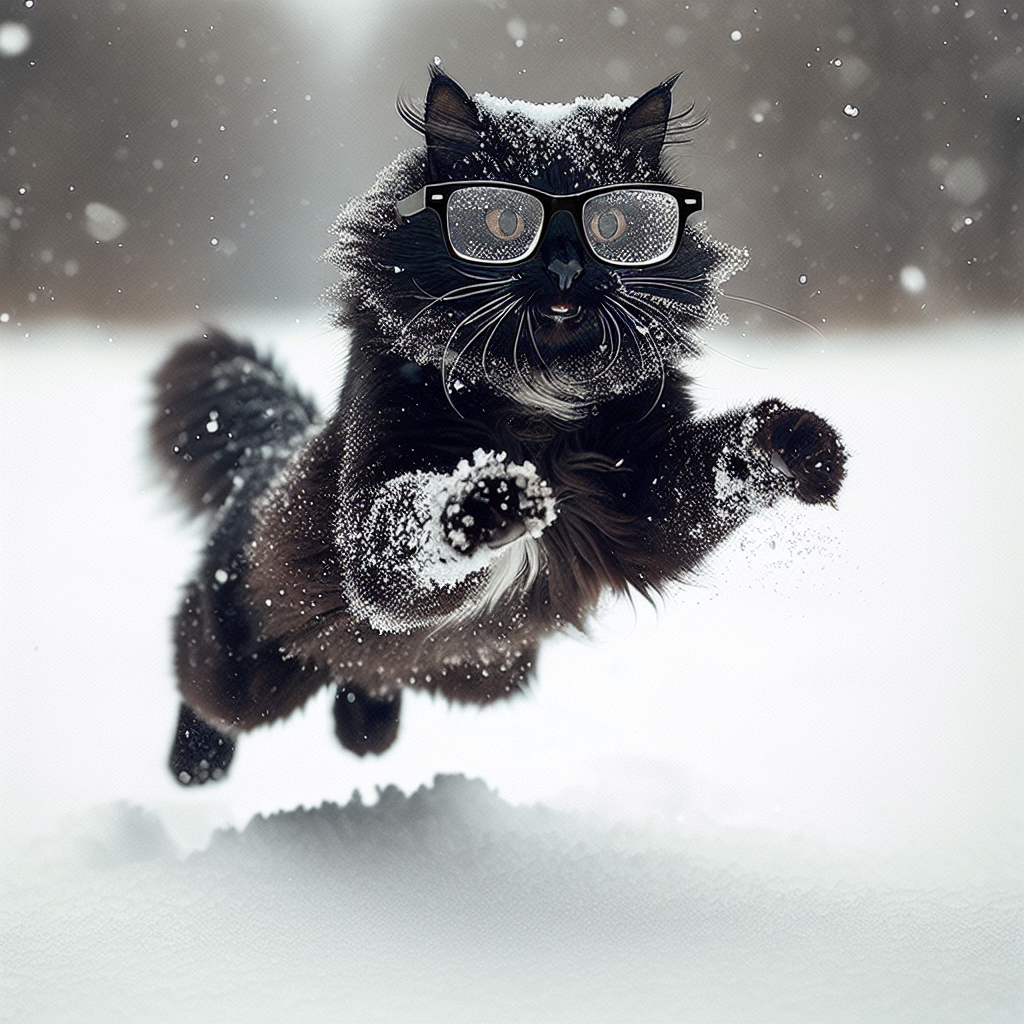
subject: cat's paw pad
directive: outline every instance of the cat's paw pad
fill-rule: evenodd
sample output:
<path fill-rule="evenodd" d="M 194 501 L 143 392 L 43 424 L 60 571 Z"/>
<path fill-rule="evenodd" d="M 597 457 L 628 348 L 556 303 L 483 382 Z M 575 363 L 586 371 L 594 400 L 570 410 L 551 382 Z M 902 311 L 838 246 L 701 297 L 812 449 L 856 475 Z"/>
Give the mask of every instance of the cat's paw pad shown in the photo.
<path fill-rule="evenodd" d="M 520 513 L 519 494 L 507 478 L 491 477 L 477 480 L 469 491 L 452 499 L 446 507 L 443 518 L 446 534 L 453 547 L 464 552 L 473 550 L 483 544 L 494 547 L 510 542 L 526 532 Z"/>
<path fill-rule="evenodd" d="M 534 466 L 528 462 L 518 465 L 505 462 L 503 456 L 478 450 L 474 455 L 474 463 L 462 462 L 457 470 L 453 487 L 441 515 L 442 527 L 449 544 L 459 552 L 470 553 L 483 546 L 498 549 L 526 534 L 537 536 L 556 519 L 555 504 L 551 489 L 538 475 Z"/>
<path fill-rule="evenodd" d="M 769 453 L 773 466 L 793 480 L 796 496 L 806 503 L 823 503 L 832 501 L 838 493 L 845 474 L 846 454 L 841 441 L 834 429 L 822 418 L 807 410 L 786 408 L 772 414 L 758 432 L 758 441 Z"/>

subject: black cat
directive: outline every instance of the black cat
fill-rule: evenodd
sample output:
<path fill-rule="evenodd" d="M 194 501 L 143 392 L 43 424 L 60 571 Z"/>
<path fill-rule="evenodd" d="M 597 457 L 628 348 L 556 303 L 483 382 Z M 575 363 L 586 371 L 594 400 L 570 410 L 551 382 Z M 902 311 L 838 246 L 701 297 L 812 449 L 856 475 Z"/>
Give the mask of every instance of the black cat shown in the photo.
<path fill-rule="evenodd" d="M 604 591 L 649 593 L 689 575 L 707 553 L 753 512 L 789 494 L 809 504 L 833 501 L 844 475 L 845 454 L 835 431 L 817 415 L 773 399 L 716 417 L 696 419 L 683 360 L 697 351 L 695 330 L 718 320 L 715 289 L 743 264 L 743 255 L 688 224 L 702 195 L 671 183 L 662 150 L 691 126 L 670 115 L 672 79 L 630 103 L 609 97 L 559 107 L 469 96 L 450 78 L 435 69 L 422 113 L 399 107 L 427 142 L 384 169 L 371 191 L 342 210 L 329 256 L 341 274 L 332 295 L 338 324 L 351 332 L 351 353 L 338 411 L 328 422 L 254 348 L 213 332 L 180 347 L 161 370 L 152 443 L 194 511 L 212 514 L 211 539 L 176 623 L 178 673 L 184 702 L 170 766 L 181 783 L 199 783 L 224 774 L 239 733 L 287 715 L 323 685 L 336 685 L 335 724 L 341 744 L 359 755 L 386 750 L 397 735 L 402 688 L 409 686 L 479 705 L 514 695 L 529 683 L 540 639 L 560 629 L 583 626 Z"/>

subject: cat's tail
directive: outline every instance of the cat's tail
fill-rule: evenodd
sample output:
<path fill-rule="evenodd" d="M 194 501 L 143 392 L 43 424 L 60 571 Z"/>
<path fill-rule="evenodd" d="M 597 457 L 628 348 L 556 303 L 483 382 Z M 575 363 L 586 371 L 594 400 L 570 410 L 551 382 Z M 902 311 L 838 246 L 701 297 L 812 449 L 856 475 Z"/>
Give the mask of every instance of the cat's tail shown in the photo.
<path fill-rule="evenodd" d="M 268 358 L 258 355 L 250 343 L 241 343 L 220 332 L 210 331 L 201 338 L 180 344 L 153 377 L 156 386 L 155 411 L 150 430 L 150 442 L 157 460 L 169 471 L 176 489 L 193 515 L 216 509 L 259 467 L 282 461 L 317 420 L 315 405 L 288 382 Z"/>

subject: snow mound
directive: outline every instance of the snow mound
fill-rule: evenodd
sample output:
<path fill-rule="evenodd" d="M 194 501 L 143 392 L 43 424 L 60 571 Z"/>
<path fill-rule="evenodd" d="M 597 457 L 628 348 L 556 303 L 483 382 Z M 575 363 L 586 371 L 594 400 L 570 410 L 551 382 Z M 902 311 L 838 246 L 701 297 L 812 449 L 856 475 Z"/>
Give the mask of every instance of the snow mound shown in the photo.
<path fill-rule="evenodd" d="M 6 910 L 4 1020 L 431 1021 L 680 1021 L 1008 1021 L 1020 1019 L 1021 908 L 1018 895 L 997 889 L 900 891 L 829 870 L 826 862 L 791 879 L 744 868 L 744 859 L 678 835 L 607 824 L 537 806 L 513 808 L 484 785 L 461 776 L 439 776 L 408 796 L 391 785 L 369 807 L 360 800 L 255 817 L 243 831 L 219 831 L 207 849 L 178 861 L 153 815 L 124 805 L 99 812 L 46 851 L 37 843 L 19 870 L 7 871 Z"/>

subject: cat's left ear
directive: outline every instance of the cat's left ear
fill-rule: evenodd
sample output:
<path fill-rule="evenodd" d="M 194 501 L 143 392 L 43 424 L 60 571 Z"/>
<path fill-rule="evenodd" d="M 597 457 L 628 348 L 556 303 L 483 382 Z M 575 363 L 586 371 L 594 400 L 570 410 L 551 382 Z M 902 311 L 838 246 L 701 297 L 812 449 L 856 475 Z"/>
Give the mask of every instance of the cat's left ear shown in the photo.
<path fill-rule="evenodd" d="M 657 167 L 668 129 L 672 100 L 672 88 L 679 77 L 678 73 L 645 93 L 627 108 L 619 133 L 619 144 L 620 148 L 639 155 L 643 161 L 652 167 Z"/>
<path fill-rule="evenodd" d="M 424 127 L 431 180 L 444 180 L 444 167 L 451 167 L 478 148 L 483 130 L 475 107 L 465 91 L 452 79 L 443 73 L 435 70 L 427 93 L 424 120 Z"/>

